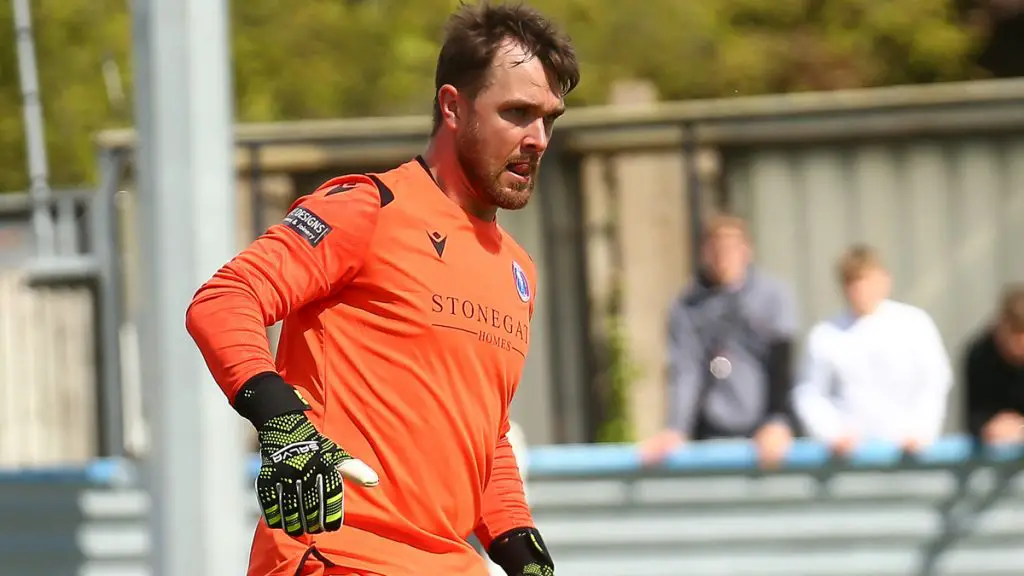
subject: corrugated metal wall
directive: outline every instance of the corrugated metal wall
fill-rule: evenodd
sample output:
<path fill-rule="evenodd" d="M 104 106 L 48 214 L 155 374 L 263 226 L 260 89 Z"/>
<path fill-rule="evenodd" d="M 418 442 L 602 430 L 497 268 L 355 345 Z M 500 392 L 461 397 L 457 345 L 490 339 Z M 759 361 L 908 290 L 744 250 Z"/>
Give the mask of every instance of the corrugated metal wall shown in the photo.
<path fill-rule="evenodd" d="M 96 395 L 92 296 L 88 288 L 31 288 L 26 284 L 26 272 L 0 270 L 0 466 L 63 463 L 84 463 L 95 457 L 96 417 Z"/>
<path fill-rule="evenodd" d="M 895 297 L 922 307 L 932 314 L 958 368 L 964 342 L 990 318 L 1002 287 L 1008 281 L 1024 281 L 1024 260 L 1018 250 L 1024 243 L 1024 137 L 958 137 L 954 139 L 923 139 L 764 147 L 753 150 L 732 150 L 725 152 L 727 203 L 750 218 L 760 263 L 793 283 L 801 304 L 803 327 L 837 311 L 843 302 L 835 277 L 835 262 L 842 250 L 854 242 L 868 242 L 882 251 L 895 278 Z M 951 397 L 949 429 L 961 425 L 959 388 Z"/>

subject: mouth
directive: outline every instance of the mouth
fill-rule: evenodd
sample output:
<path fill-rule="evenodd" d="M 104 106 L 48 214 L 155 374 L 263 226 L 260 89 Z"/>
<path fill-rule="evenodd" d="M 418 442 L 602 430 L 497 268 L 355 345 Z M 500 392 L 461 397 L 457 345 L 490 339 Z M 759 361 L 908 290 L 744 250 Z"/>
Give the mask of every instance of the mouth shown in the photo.
<path fill-rule="evenodd" d="M 520 162 L 512 162 L 505 165 L 505 172 L 513 176 L 516 180 L 524 182 L 529 180 L 533 172 L 533 164 L 528 161 L 524 161 Z"/>

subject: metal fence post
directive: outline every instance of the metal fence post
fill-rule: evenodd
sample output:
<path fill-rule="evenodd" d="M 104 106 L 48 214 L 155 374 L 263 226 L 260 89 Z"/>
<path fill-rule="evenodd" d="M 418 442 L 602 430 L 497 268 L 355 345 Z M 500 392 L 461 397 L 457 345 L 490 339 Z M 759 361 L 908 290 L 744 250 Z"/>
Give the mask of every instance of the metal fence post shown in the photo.
<path fill-rule="evenodd" d="M 686 183 L 687 203 L 689 215 L 690 231 L 691 270 L 695 271 L 700 264 L 703 221 L 703 208 L 701 184 L 697 158 L 698 151 L 696 129 L 693 123 L 685 123 L 681 126 L 683 149 L 684 180 Z"/>
<path fill-rule="evenodd" d="M 125 451 L 124 434 L 124 415 L 122 407 L 122 385 L 120 331 L 123 317 L 118 246 L 118 230 L 115 200 L 124 166 L 123 150 L 102 149 L 98 155 L 99 184 L 92 199 L 90 240 L 92 252 L 97 266 L 96 293 L 96 333 L 97 339 L 99 452 L 101 456 L 123 456 Z"/>
<path fill-rule="evenodd" d="M 250 180 L 250 193 L 252 225 L 252 238 L 254 239 L 262 235 L 265 230 L 263 219 L 265 200 L 262 188 L 261 159 L 260 148 L 260 144 L 252 144 L 248 146 L 249 156 Z"/>
<path fill-rule="evenodd" d="M 50 210 L 51 191 L 48 180 L 48 163 L 37 68 L 32 30 L 32 21 L 29 0 L 14 0 L 13 5 L 19 72 L 22 95 L 28 163 L 28 173 L 30 180 L 30 192 L 32 203 L 32 218 L 37 249 L 36 256 L 47 259 L 55 255 L 54 225 Z"/>

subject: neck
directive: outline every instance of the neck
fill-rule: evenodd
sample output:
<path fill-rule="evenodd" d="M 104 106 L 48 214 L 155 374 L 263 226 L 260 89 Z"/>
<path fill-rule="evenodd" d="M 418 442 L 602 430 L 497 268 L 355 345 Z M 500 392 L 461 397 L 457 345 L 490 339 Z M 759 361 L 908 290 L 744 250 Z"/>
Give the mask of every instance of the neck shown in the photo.
<path fill-rule="evenodd" d="M 868 306 L 858 309 L 851 309 L 854 316 L 859 318 L 868 316 L 872 314 L 877 311 L 881 304 L 881 301 Z"/>
<path fill-rule="evenodd" d="M 697 274 L 705 284 L 716 289 L 729 290 L 733 290 L 739 288 L 746 280 L 746 272 L 744 271 L 730 277 L 716 273 L 711 265 L 703 265 L 698 269 Z"/>
<path fill-rule="evenodd" d="M 424 161 L 441 191 L 467 213 L 480 220 L 490 222 L 495 220 L 497 209 L 493 204 L 488 203 L 482 199 L 482 195 L 471 186 L 465 172 L 461 166 L 455 153 L 447 151 L 456 149 L 450 136 L 440 132 L 431 139 L 423 156 Z"/>

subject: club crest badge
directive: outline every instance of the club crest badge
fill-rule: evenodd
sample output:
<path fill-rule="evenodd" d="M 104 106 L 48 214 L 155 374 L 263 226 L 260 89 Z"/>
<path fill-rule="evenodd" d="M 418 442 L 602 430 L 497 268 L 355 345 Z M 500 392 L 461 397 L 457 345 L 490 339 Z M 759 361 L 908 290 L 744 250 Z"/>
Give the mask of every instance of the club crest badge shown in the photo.
<path fill-rule="evenodd" d="M 520 298 L 524 302 L 529 302 L 531 297 L 531 293 L 528 279 L 523 269 L 517 262 L 513 261 L 513 276 L 515 287 Z"/>

